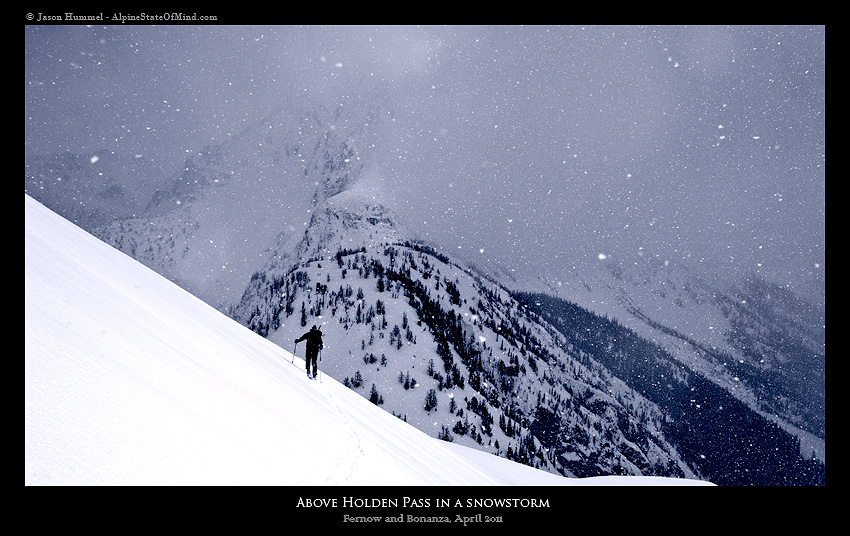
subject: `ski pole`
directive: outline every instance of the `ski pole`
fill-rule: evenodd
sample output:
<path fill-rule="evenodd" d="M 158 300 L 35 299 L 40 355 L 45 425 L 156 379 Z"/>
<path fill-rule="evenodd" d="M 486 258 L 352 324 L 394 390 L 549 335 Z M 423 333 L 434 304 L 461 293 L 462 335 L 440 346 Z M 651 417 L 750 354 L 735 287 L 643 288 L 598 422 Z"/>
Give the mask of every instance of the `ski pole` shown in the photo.
<path fill-rule="evenodd" d="M 292 360 L 292 364 L 294 364 L 294 358 L 297 351 L 297 342 L 296 340 L 294 347 Z"/>

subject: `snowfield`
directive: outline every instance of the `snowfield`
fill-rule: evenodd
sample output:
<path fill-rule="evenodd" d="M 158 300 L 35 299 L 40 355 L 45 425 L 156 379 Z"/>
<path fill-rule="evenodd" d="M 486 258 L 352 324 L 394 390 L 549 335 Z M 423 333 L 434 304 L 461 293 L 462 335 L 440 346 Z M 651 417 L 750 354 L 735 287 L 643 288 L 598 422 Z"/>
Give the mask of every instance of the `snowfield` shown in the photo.
<path fill-rule="evenodd" d="M 563 478 L 466 447 L 434 439 L 381 409 L 324 374 L 321 383 L 306 378 L 303 361 L 232 320 L 159 275 L 25 196 L 25 485 L 513 485 L 707 485 L 702 481 L 644 477 Z"/>

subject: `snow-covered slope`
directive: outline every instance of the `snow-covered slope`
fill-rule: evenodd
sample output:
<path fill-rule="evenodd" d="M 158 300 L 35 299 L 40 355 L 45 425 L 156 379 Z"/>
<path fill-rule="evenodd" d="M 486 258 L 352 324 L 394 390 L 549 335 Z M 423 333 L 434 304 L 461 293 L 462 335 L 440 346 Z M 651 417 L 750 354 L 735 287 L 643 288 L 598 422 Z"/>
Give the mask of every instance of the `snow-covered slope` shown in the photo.
<path fill-rule="evenodd" d="M 204 484 L 340 485 L 638 484 L 706 484 L 689 480 L 611 477 L 568 479 L 430 437 L 382 410 L 327 376 L 319 383 L 306 378 L 299 359 L 233 321 L 164 278 L 107 245 L 25 196 L 25 485 Z"/>

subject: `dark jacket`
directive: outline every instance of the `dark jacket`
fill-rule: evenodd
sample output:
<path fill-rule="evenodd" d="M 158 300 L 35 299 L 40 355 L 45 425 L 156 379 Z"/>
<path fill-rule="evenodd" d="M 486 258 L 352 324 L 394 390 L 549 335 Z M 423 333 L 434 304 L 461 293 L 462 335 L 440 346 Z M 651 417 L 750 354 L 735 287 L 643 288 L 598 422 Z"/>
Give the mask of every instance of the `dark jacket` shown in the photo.
<path fill-rule="evenodd" d="M 294 341 L 297 343 L 306 339 L 306 350 L 309 355 L 316 355 L 323 348 L 322 333 L 315 325 L 312 329 Z"/>

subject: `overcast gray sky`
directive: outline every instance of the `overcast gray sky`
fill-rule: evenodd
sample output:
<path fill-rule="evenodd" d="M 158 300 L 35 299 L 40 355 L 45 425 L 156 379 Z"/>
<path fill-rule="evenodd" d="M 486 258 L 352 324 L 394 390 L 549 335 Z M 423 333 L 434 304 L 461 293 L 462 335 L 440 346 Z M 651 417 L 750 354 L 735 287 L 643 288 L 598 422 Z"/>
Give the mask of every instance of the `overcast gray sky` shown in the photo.
<path fill-rule="evenodd" d="M 257 121 L 292 95 L 306 95 L 331 103 L 360 101 L 377 91 L 389 98 L 394 111 L 393 134 L 381 152 L 381 169 L 392 205 L 417 232 L 473 259 L 495 260 L 509 267 L 538 267 L 553 274 L 579 260 L 647 251 L 667 257 L 761 273 L 823 293 L 825 250 L 825 28 L 805 26 L 597 26 L 399 27 L 125 26 L 30 26 L 25 27 L 25 146 L 28 153 L 107 150 L 147 155 L 169 174 L 181 164 L 187 151 L 217 142 Z"/>

